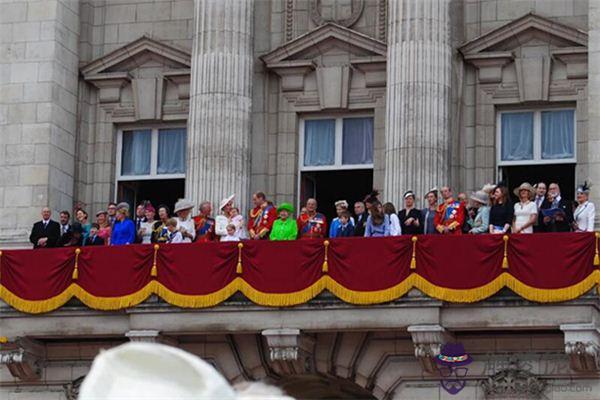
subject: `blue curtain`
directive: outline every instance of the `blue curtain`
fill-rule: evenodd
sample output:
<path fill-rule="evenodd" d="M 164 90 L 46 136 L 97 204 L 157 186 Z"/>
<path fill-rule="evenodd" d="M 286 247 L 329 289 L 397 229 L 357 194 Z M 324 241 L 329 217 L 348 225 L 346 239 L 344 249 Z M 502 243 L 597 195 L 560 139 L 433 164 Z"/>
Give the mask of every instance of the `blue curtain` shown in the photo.
<path fill-rule="evenodd" d="M 185 173 L 186 128 L 177 128 L 175 129 L 163 129 L 159 130 L 158 139 L 158 159 L 157 174 L 168 174 Z"/>
<path fill-rule="evenodd" d="M 548 111 L 542 112 L 542 159 L 561 159 L 574 157 L 574 110 L 562 110 L 558 111 Z"/>
<path fill-rule="evenodd" d="M 304 158 L 304 166 L 316 166 L 333 165 L 335 161 L 335 119 L 328 119 L 326 120 L 309 120 L 305 121 Z"/>
<path fill-rule="evenodd" d="M 529 112 L 520 112 L 518 113 L 503 113 L 501 117 L 501 159 L 504 161 L 529 160 L 533 160 L 533 113 Z"/>
<path fill-rule="evenodd" d="M 150 174 L 151 150 L 151 130 L 135 130 L 133 131 L 127 131 L 123 132 L 122 141 L 122 158 L 121 175 L 143 175 Z"/>
<path fill-rule="evenodd" d="M 343 141 L 342 164 L 371 164 L 373 161 L 373 118 L 369 117 L 367 118 L 347 118 L 343 120 Z"/>

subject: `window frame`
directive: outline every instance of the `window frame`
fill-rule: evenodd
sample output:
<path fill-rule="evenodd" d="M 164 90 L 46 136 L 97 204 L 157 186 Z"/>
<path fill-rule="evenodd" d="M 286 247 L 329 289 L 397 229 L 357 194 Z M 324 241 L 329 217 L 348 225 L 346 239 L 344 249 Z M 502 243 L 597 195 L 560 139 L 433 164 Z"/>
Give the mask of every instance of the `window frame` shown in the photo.
<path fill-rule="evenodd" d="M 353 118 L 373 118 L 373 143 L 375 144 L 375 122 L 373 113 L 358 113 L 356 114 L 321 114 L 313 116 L 304 116 L 299 118 L 299 159 L 298 163 L 300 172 L 320 171 L 349 170 L 358 169 L 374 169 L 374 163 L 364 164 L 342 164 L 343 156 L 343 120 Z M 322 166 L 304 166 L 305 140 L 305 122 L 309 120 L 331 120 L 335 120 L 335 131 L 334 164 Z M 373 153 L 375 153 L 375 145 L 373 147 Z M 374 159 L 375 154 L 372 155 Z"/>
<path fill-rule="evenodd" d="M 525 108 L 503 109 L 496 112 L 496 155 L 497 167 L 528 165 L 563 164 L 577 164 L 577 110 L 575 106 L 562 106 L 558 107 L 534 108 Z M 573 157 L 569 158 L 555 159 L 542 159 L 542 113 L 547 111 L 573 111 Z M 523 113 L 527 112 L 533 112 L 533 160 L 520 160 L 506 161 L 502 160 L 502 115 L 506 113 Z"/>
<path fill-rule="evenodd" d="M 159 130 L 168 129 L 175 129 L 186 128 L 186 139 L 188 133 L 186 124 L 166 124 L 164 125 L 128 125 L 119 127 L 117 134 L 116 165 L 116 186 L 118 182 L 127 181 L 150 180 L 181 179 L 185 179 L 186 173 L 168 174 L 158 174 L 158 138 Z M 151 130 L 151 146 L 150 169 L 150 174 L 140 175 L 122 175 L 122 162 L 123 136 L 124 132 L 132 131 L 133 130 Z M 187 145 L 185 150 L 187 153 Z"/>

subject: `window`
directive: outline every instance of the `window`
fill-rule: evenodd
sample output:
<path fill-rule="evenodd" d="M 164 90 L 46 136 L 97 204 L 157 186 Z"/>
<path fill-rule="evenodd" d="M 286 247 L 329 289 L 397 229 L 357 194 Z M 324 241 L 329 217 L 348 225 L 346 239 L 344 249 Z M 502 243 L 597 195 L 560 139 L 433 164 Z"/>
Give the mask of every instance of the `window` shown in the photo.
<path fill-rule="evenodd" d="M 169 128 L 139 129 L 124 130 L 120 132 L 117 146 L 119 155 L 117 163 L 118 180 L 169 179 L 185 177 L 185 169 L 186 129 L 182 127 Z"/>
<path fill-rule="evenodd" d="M 552 164 L 576 162 L 575 141 L 575 127 L 576 121 L 574 109 L 550 109 L 548 110 L 507 111 L 498 113 L 498 141 L 497 145 L 499 165 Z"/>
<path fill-rule="evenodd" d="M 356 169 L 373 168 L 373 117 L 362 117 L 305 119 L 300 123 L 300 168 L 305 171 L 343 169 Z"/>

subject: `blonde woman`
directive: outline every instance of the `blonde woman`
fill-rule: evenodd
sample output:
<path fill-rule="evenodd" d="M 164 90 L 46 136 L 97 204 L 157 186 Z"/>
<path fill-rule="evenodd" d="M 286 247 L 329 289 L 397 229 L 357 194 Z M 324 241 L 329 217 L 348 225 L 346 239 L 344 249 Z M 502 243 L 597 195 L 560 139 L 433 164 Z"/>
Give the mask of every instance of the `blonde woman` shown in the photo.
<path fill-rule="evenodd" d="M 535 189 L 529 183 L 525 182 L 513 191 L 519 198 L 519 202 L 514 204 L 514 215 L 512 227 L 512 233 L 533 233 L 533 227 L 537 219 L 538 212 L 536 204 L 532 200 L 535 195 Z"/>

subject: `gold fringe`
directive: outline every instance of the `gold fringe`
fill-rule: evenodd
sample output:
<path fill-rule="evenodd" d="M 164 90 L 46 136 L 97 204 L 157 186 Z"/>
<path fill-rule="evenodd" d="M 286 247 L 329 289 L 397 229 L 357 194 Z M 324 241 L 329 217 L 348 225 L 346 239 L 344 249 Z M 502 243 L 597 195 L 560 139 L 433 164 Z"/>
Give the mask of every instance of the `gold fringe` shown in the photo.
<path fill-rule="evenodd" d="M 508 269 L 509 267 L 507 255 L 507 251 L 508 245 L 509 236 L 508 235 L 504 235 L 503 237 L 504 245 L 504 252 L 502 264 L 502 268 L 504 269 Z"/>
<path fill-rule="evenodd" d="M 595 240 L 596 238 L 595 245 L 595 253 L 593 266 L 600 266 L 599 244 L 600 240 L 600 232 L 596 232 L 595 235 Z"/>
<path fill-rule="evenodd" d="M 153 264 L 151 270 L 151 277 L 156 277 L 158 276 L 157 265 L 157 254 L 160 247 L 157 243 L 153 247 L 154 252 L 153 255 Z"/>
<path fill-rule="evenodd" d="M 410 265 L 410 269 L 412 270 L 416 269 L 416 243 L 418 239 L 416 235 L 411 238 L 412 242 L 412 255 Z"/>
<path fill-rule="evenodd" d="M 235 278 L 234 280 L 223 288 L 215 292 L 204 295 L 185 295 L 174 292 L 163 285 L 160 282 L 154 281 L 155 285 L 154 293 L 155 293 L 167 302 L 172 305 L 184 308 L 204 308 L 214 306 L 226 300 L 239 290 L 243 278 Z"/>
<path fill-rule="evenodd" d="M 81 253 L 81 249 L 79 248 L 78 247 L 75 251 L 75 258 L 74 269 L 72 275 L 72 279 L 74 280 L 78 280 L 78 275 L 79 277 L 78 270 L 78 262 L 79 254 Z"/>
<path fill-rule="evenodd" d="M 288 293 L 267 293 L 256 290 L 245 281 L 241 279 L 239 281 L 239 291 L 245 295 L 249 299 L 256 304 L 263 306 L 280 307 L 294 306 L 305 303 L 312 299 L 322 292 L 326 287 L 327 289 L 328 281 L 332 279 L 328 276 L 323 276 L 310 286 L 300 291 Z"/>
<path fill-rule="evenodd" d="M 542 303 L 559 302 L 568 301 L 577 298 L 590 290 L 595 285 L 600 284 L 600 270 L 595 270 L 583 280 L 569 287 L 550 289 L 541 289 L 526 285 L 512 276 L 507 274 L 507 281 L 505 285 L 520 296 L 528 300 Z"/>
<path fill-rule="evenodd" d="M 91 294 L 77 284 L 72 285 L 71 290 L 74 296 L 87 306 L 93 309 L 106 311 L 117 310 L 133 307 L 143 302 L 151 295 L 156 292 L 156 281 L 151 281 L 138 291 L 125 296 L 115 297 L 99 297 Z"/>
<path fill-rule="evenodd" d="M 25 313 L 36 314 L 45 313 L 59 308 L 72 298 L 72 287 L 77 284 L 71 284 L 65 291 L 53 297 L 42 300 L 29 300 L 23 299 L 9 291 L 4 286 L 0 285 L 0 298 L 5 302 L 17 310 Z"/>
<path fill-rule="evenodd" d="M 350 304 L 365 305 L 383 303 L 392 301 L 406 294 L 413 286 L 414 281 L 413 276 L 416 274 L 411 274 L 409 277 L 395 286 L 390 288 L 376 291 L 355 291 L 347 288 L 341 285 L 329 276 L 324 276 L 323 278 L 326 285 L 325 288 L 342 300 Z"/>
<path fill-rule="evenodd" d="M 243 243 L 238 243 L 237 248 L 238 246 L 238 260 L 236 268 L 236 273 L 238 274 L 242 274 L 243 271 L 242 266 L 242 255 Z"/>
<path fill-rule="evenodd" d="M 328 250 L 329 242 L 330 241 L 326 240 L 323 242 L 324 246 L 324 261 L 322 265 L 322 272 L 324 273 L 328 273 Z"/>
<path fill-rule="evenodd" d="M 414 281 L 414 285 L 413 286 L 429 296 L 440 300 L 458 303 L 473 303 L 484 299 L 493 295 L 503 288 L 505 285 L 507 273 L 503 273 L 487 284 L 480 287 L 468 289 L 454 289 L 438 286 L 431 283 L 424 278 L 416 274 L 411 275 Z"/>

